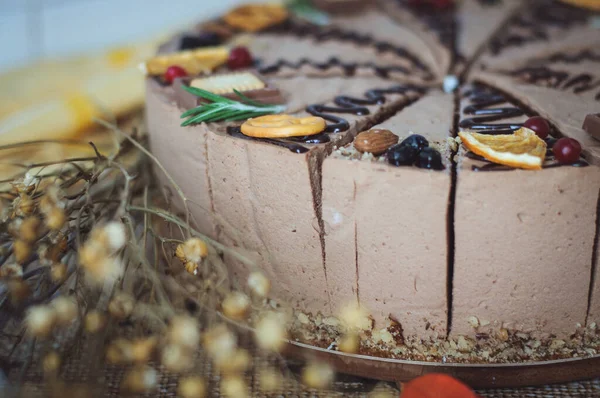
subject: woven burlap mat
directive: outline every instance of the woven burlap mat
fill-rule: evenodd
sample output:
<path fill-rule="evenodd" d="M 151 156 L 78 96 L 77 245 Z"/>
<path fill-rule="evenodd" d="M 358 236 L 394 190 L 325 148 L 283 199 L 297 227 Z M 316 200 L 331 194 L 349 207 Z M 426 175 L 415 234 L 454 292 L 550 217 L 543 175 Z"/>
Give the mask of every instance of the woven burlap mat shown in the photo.
<path fill-rule="evenodd" d="M 383 382 L 340 374 L 336 375 L 336 379 L 329 390 L 316 390 L 308 388 L 301 383 L 299 375 L 303 364 L 297 361 L 278 357 L 267 358 L 255 354 L 252 369 L 247 373 L 246 380 L 253 397 L 374 397 L 379 392 L 386 392 L 393 396 L 399 396 L 399 391 L 394 383 Z M 103 364 L 101 359 L 103 355 L 99 348 L 101 344 L 97 341 L 89 341 L 81 338 L 78 343 L 62 348 L 71 352 L 63 366 L 62 377 L 67 382 L 84 384 L 87 395 L 82 395 L 73 388 L 74 396 L 79 398 L 92 397 L 118 397 L 123 395 L 120 385 L 127 368 Z M 40 350 L 24 346 L 22 356 L 24 362 L 14 363 L 8 373 L 8 379 L 14 388 L 0 393 L 0 397 L 41 397 L 50 396 L 49 389 L 39 365 Z M 576 382 L 565 384 L 525 388 L 478 390 L 482 398 L 511 398 L 515 397 L 547 398 L 572 397 L 576 398 L 591 397 L 600 397 L 600 379 Z M 213 368 L 203 352 L 199 351 L 195 359 L 194 368 L 189 374 L 202 376 L 208 383 L 210 396 L 220 396 L 219 386 L 220 376 Z M 280 390 L 270 394 L 261 392 L 256 370 L 267 367 L 278 369 L 285 373 L 285 380 Z M 176 397 L 178 376 L 158 367 L 160 378 L 157 389 L 143 396 L 150 397 Z M 30 364 L 25 372 L 22 366 L 26 361 L 26 355 L 30 355 Z M 247 341 L 242 344 L 252 351 L 251 345 Z M 20 386 L 18 392 L 13 386 Z M 60 398 L 68 398 L 62 394 Z"/>

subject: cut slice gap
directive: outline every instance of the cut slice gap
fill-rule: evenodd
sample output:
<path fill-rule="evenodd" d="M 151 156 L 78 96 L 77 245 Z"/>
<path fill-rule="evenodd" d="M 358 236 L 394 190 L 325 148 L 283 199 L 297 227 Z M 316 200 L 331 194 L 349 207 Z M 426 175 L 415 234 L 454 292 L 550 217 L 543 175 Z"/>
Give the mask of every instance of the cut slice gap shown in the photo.
<path fill-rule="evenodd" d="M 379 0 L 382 10 L 393 18 L 399 23 L 410 27 L 426 44 L 430 52 L 432 52 L 436 63 L 436 72 L 441 78 L 449 72 L 455 60 L 454 58 L 456 53 L 455 49 L 456 23 L 454 10 L 435 11 L 428 8 L 420 11 L 408 5 L 406 1 L 400 0 L 389 1 L 387 0 Z"/>
<path fill-rule="evenodd" d="M 480 57 L 484 53 L 490 41 L 503 32 L 506 27 L 514 16 L 521 12 L 523 8 L 529 6 L 517 0 L 511 0 L 486 4 L 480 1 L 474 0 L 465 0 L 460 3 L 457 15 L 457 32 L 456 45 L 459 56 L 465 63 L 459 67 L 458 73 L 465 79 L 468 75 L 470 68 L 477 63 Z M 477 19 L 478 23 L 468 23 L 468 20 Z"/>
<path fill-rule="evenodd" d="M 594 324 L 598 324 L 600 321 L 600 276 L 599 272 L 600 262 L 600 189 L 598 195 L 596 214 L 596 229 L 592 257 L 591 275 L 588 298 L 588 306 L 586 318 L 586 326 L 590 327 Z"/>

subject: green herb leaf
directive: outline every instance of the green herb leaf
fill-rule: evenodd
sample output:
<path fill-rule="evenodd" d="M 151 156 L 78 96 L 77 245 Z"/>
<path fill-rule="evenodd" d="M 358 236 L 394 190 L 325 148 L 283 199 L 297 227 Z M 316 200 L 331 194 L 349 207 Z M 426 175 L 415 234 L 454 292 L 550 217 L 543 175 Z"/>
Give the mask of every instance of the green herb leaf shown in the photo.
<path fill-rule="evenodd" d="M 207 123 L 211 122 L 244 120 L 249 118 L 272 114 L 282 113 L 285 109 L 285 106 L 265 104 L 251 99 L 234 89 L 234 91 L 241 101 L 233 100 L 210 92 L 205 90 L 184 85 L 183 88 L 192 94 L 209 101 L 209 103 L 203 104 L 182 113 L 181 118 L 186 120 L 182 122 L 181 126 L 186 126 L 203 122 Z"/>
<path fill-rule="evenodd" d="M 310 0 L 288 0 L 286 3 L 287 8 L 294 14 L 299 18 L 314 24 L 319 25 L 326 25 L 330 22 L 328 14 L 314 7 L 314 6 Z"/>

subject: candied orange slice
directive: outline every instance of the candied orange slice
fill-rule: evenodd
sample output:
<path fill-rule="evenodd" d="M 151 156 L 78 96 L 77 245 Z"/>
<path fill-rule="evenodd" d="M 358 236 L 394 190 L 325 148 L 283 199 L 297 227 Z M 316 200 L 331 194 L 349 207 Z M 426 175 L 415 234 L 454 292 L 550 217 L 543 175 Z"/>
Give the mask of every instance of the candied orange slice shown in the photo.
<path fill-rule="evenodd" d="M 466 148 L 492 162 L 517 168 L 538 170 L 541 169 L 546 153 L 546 142 L 537 136 L 533 130 L 523 127 L 511 134 L 503 135 L 492 135 L 482 134 L 466 131 L 460 131 L 458 134 Z"/>
<path fill-rule="evenodd" d="M 298 117 L 282 114 L 284 115 L 267 115 L 249 119 L 241 125 L 241 132 L 245 135 L 258 138 L 281 138 L 297 136 L 315 135 L 325 130 L 326 126 L 326 122 L 323 118 L 314 116 L 304 117 Z"/>
<path fill-rule="evenodd" d="M 205 47 L 193 50 L 189 50 L 166 54 L 158 55 L 148 60 L 144 63 L 140 65 L 141 69 L 148 75 L 163 75 L 169 67 L 175 65 L 182 67 L 190 75 L 196 75 L 202 72 L 209 72 L 221 65 L 225 63 L 229 55 L 229 49 L 224 46 L 218 46 L 216 47 Z"/>
<path fill-rule="evenodd" d="M 594 10 L 600 10 L 600 1 L 596 0 L 561 0 L 562 2 L 567 3 L 572 5 L 589 9 Z"/>
<path fill-rule="evenodd" d="M 288 13 L 286 8 L 281 5 L 275 4 L 246 4 L 233 9 L 226 14 L 223 19 L 230 26 L 248 32 L 256 32 L 281 23 L 288 18 Z"/>

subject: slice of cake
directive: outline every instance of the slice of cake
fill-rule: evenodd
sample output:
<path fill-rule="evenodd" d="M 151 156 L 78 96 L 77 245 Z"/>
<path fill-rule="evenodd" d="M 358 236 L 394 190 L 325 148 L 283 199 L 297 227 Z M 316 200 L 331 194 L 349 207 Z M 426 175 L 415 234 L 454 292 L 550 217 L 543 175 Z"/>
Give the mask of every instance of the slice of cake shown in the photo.
<path fill-rule="evenodd" d="M 578 140 L 584 147 L 583 153 L 588 161 L 595 164 L 600 164 L 600 143 L 583 130 L 583 124 L 587 115 L 596 112 L 600 99 L 600 78 L 599 65 L 600 57 L 594 56 L 596 50 L 576 50 L 570 59 L 569 53 L 554 54 L 541 59 L 534 59 L 524 66 L 500 71 L 495 73 L 487 72 L 477 72 L 472 75 L 476 79 L 503 90 L 550 121 L 565 135 Z"/>
<path fill-rule="evenodd" d="M 455 242 L 455 257 L 453 270 L 452 333 L 456 335 L 481 333 L 502 328 L 527 332 L 550 333 L 563 337 L 569 336 L 580 325 L 585 325 L 587 313 L 596 225 L 597 198 L 600 191 L 600 170 L 582 161 L 581 166 L 559 165 L 550 155 L 539 172 L 520 170 L 491 163 L 463 149 L 457 156 L 458 165 L 454 220 Z M 501 92 L 485 86 L 471 86 L 462 90 L 460 127 L 488 134 L 503 133 L 520 127 L 528 118 L 528 111 L 510 100 Z"/>
<path fill-rule="evenodd" d="M 542 0 L 534 2 L 518 11 L 498 34 L 490 40 L 484 53 L 476 62 L 486 68 L 509 68 L 519 64 L 522 60 L 546 56 L 557 51 L 578 49 L 593 46 L 600 40 L 600 31 L 597 26 L 600 13 L 595 11 L 570 5 L 558 0 Z"/>
<path fill-rule="evenodd" d="M 377 326 L 384 327 L 388 318 L 401 324 L 405 336 L 444 336 L 447 330 L 447 230 L 446 219 L 451 182 L 451 170 L 448 141 L 452 127 L 453 96 L 433 90 L 420 100 L 373 128 L 387 130 L 398 135 L 399 142 L 416 133 L 428 140 L 430 146 L 438 149 L 442 154 L 443 170 L 422 169 L 412 165 L 400 166 L 391 165 L 385 155 L 358 151 L 371 148 L 357 142 L 340 148 L 323 161 L 323 219 L 326 226 L 325 243 L 325 261 L 334 310 L 356 301 L 373 315 Z"/>

